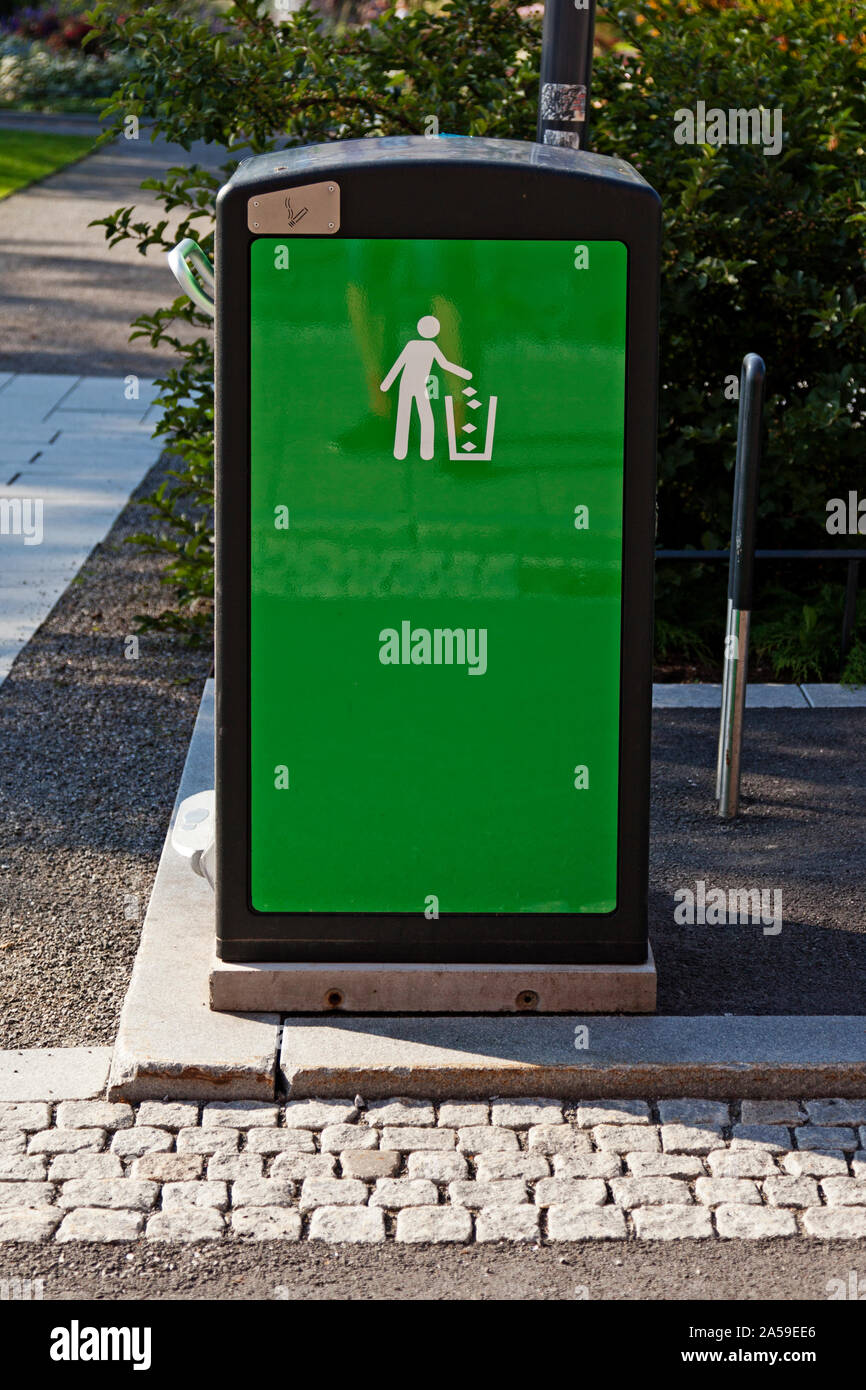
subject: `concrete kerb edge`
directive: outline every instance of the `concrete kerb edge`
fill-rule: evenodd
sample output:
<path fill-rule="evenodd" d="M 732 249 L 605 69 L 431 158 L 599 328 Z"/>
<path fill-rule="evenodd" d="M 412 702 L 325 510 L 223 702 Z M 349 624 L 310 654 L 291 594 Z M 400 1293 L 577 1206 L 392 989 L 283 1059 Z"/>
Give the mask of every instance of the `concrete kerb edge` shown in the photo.
<path fill-rule="evenodd" d="M 547 1066 L 503 1061 L 377 1066 L 368 1062 L 334 1064 L 284 1063 L 280 1075 L 281 1085 L 262 1087 L 259 1070 L 234 1069 L 221 1080 L 212 1070 L 180 1066 L 154 1074 L 141 1069 L 123 1077 L 118 1071 L 106 1091 L 109 1049 L 27 1049 L 38 1066 L 29 1068 L 23 1084 L 9 1085 L 6 1063 L 21 1060 L 21 1052 L 0 1052 L 0 1102 L 59 1101 L 100 1098 L 138 1102 L 146 1099 L 243 1100 L 342 1098 L 361 1092 L 366 1100 L 403 1096 L 435 1101 L 500 1097 L 543 1096 L 564 1100 L 699 1097 L 724 1100 L 829 1096 L 857 1099 L 866 1094 L 866 1062 L 772 1063 L 738 1064 L 669 1062 L 645 1064 Z M 95 1066 L 75 1072 L 83 1053 L 104 1054 Z"/>
<path fill-rule="evenodd" d="M 671 1062 L 663 1066 L 602 1068 L 576 1067 L 551 1069 L 518 1065 L 506 1071 L 498 1067 L 434 1068 L 429 1067 L 393 1068 L 307 1066 L 285 1070 L 282 1098 L 343 1098 L 360 1092 L 366 1100 L 406 1097 L 435 1101 L 537 1096 L 567 1100 L 706 1098 L 730 1101 L 745 1099 L 797 1099 L 805 1095 L 860 1099 L 866 1092 L 866 1063 L 848 1067 L 836 1065 L 744 1068 L 717 1063 L 686 1066 Z"/>
<path fill-rule="evenodd" d="M 487 1095 L 545 1096 L 565 1099 L 675 1097 L 741 1098 L 823 1096 L 866 1097 L 866 1018 L 855 1016 L 751 1016 L 743 1017 L 586 1015 L 582 1017 L 553 1016 L 429 1018 L 352 1018 L 317 1021 L 298 1017 L 284 1019 L 280 1071 L 285 1091 L 293 1097 L 362 1095 L 367 1099 L 399 1094 L 431 1099 L 464 1098 Z"/>
<path fill-rule="evenodd" d="M 783 708 L 818 709 L 841 709 L 866 708 L 866 686 L 850 688 L 831 683 L 782 684 L 754 682 L 748 684 L 746 704 L 748 710 Z M 721 709 L 721 685 L 703 682 L 677 683 L 654 683 L 652 690 L 653 709 Z"/>

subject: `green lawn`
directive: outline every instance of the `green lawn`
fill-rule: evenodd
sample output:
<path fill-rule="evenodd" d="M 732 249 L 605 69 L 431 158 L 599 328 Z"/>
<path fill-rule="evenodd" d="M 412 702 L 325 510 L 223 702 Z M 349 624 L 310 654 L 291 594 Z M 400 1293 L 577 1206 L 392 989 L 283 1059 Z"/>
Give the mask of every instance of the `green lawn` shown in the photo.
<path fill-rule="evenodd" d="M 93 137 L 0 129 L 0 199 L 79 158 L 94 146 Z"/>

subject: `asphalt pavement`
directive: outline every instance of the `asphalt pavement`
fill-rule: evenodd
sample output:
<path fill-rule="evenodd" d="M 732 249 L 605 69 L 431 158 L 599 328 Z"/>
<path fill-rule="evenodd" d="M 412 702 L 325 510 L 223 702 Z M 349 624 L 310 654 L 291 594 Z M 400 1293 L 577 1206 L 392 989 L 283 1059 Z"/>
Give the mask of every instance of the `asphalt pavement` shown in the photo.
<path fill-rule="evenodd" d="M 143 179 L 163 177 L 169 166 L 196 162 L 217 169 L 228 157 L 223 149 L 197 144 L 188 152 L 161 139 L 151 141 L 149 129 L 143 127 L 138 140 L 119 139 L 75 164 L 0 201 L 0 305 L 4 328 L 0 351 L 0 371 L 73 373 L 83 375 L 138 374 L 151 377 L 177 362 L 172 352 L 153 352 L 146 340 L 128 341 L 132 319 L 170 303 L 178 292 L 162 252 L 151 249 L 144 258 L 132 240 L 109 249 L 103 228 L 87 225 L 123 206 L 135 205 L 135 220 L 156 221 L 163 215 L 154 193 L 139 188 Z M 99 124 L 86 118 L 28 118 L 9 113 L 0 122 L 8 128 L 53 130 L 61 133 L 98 134 Z"/>
<path fill-rule="evenodd" d="M 866 746 L 866 709 L 759 709 L 746 712 L 740 816 L 732 822 L 719 819 L 713 797 L 719 716 L 715 710 L 655 710 L 653 721 L 650 881 L 650 935 L 659 971 L 659 1012 L 671 1014 L 865 1014 L 866 1008 L 866 789 L 863 778 L 863 751 Z M 780 923 L 701 924 L 676 922 L 677 890 L 688 889 L 697 897 L 699 881 L 709 890 L 749 888 L 780 895 Z"/>

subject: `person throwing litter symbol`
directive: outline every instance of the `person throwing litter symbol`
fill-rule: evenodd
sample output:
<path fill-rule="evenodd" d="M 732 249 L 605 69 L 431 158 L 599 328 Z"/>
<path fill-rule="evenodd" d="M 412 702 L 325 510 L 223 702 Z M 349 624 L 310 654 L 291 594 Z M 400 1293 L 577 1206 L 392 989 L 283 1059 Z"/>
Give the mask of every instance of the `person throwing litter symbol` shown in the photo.
<path fill-rule="evenodd" d="M 425 389 L 434 361 L 444 370 L 469 381 L 473 373 L 448 361 L 433 340 L 440 331 L 440 322 L 434 315 L 425 315 L 417 322 L 417 330 L 421 337 L 408 342 L 380 385 L 382 391 L 387 393 L 399 374 L 400 378 L 394 448 L 393 453 L 395 459 L 401 460 L 407 457 L 412 407 L 414 401 L 420 421 L 420 457 L 425 460 L 432 459 L 434 454 L 434 415 Z"/>

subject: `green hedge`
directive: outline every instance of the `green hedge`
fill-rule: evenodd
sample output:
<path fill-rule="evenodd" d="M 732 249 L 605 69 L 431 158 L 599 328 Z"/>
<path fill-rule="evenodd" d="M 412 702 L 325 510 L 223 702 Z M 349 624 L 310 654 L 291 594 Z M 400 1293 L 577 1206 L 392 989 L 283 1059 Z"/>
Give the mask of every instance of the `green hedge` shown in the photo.
<path fill-rule="evenodd" d="M 672 548 L 724 546 L 729 530 L 737 403 L 726 388 L 747 350 L 761 353 L 768 365 L 767 425 L 758 540 L 763 547 L 823 546 L 827 501 L 859 486 L 865 495 L 866 347 L 866 19 L 863 5 L 824 0 L 743 0 L 739 3 L 649 0 L 644 5 L 599 11 L 620 40 L 596 52 L 591 137 L 596 151 L 629 159 L 658 189 L 664 202 L 659 453 L 659 545 Z M 118 121 L 131 112 L 151 118 L 162 133 L 188 147 L 197 138 L 226 144 L 240 157 L 279 146 L 372 135 L 424 133 L 435 116 L 441 132 L 533 139 L 540 37 L 538 20 L 487 0 L 460 0 L 398 19 L 390 12 L 364 28 L 327 30 L 310 9 L 275 27 L 256 0 L 240 0 L 223 19 L 221 33 L 192 13 L 159 6 L 131 16 L 122 26 L 123 45 L 135 56 L 135 72 L 112 104 Z M 210 337 L 182 345 L 176 321 L 205 322 L 180 299 L 170 308 L 137 321 L 136 332 L 177 343 L 180 363 L 165 385 L 167 437 L 185 460 L 176 495 L 169 488 L 156 503 L 162 519 L 147 543 L 172 554 L 165 579 L 177 592 L 164 621 L 204 633 L 212 584 L 209 518 L 212 418 Z M 209 249 L 217 179 L 195 168 L 173 171 L 157 188 L 167 215 L 156 227 L 138 222 L 133 207 L 105 220 L 106 236 L 166 247 L 190 234 Z M 721 574 L 690 567 L 691 573 L 660 574 L 659 629 L 662 646 L 675 651 L 717 642 Z M 679 144 L 677 112 L 711 108 L 781 109 L 781 152 L 768 155 L 760 144 Z M 775 574 L 772 621 L 793 635 L 827 574 Z"/>

